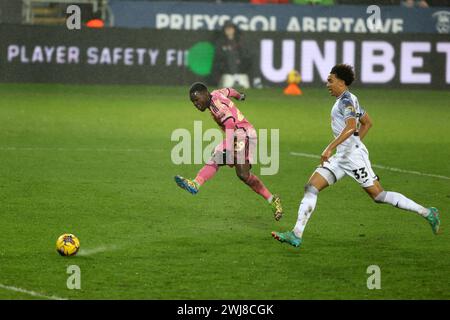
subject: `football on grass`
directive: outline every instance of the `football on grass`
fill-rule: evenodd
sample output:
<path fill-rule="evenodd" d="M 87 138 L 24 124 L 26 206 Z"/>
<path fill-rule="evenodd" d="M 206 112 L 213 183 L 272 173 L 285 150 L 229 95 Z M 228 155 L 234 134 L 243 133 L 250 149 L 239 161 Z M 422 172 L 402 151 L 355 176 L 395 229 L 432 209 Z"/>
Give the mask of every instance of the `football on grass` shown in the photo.
<path fill-rule="evenodd" d="M 80 242 L 78 238 L 75 235 L 71 234 L 63 234 L 57 239 L 56 246 L 57 251 L 60 255 L 65 256 L 71 256 L 75 255 L 78 251 L 80 247 Z"/>

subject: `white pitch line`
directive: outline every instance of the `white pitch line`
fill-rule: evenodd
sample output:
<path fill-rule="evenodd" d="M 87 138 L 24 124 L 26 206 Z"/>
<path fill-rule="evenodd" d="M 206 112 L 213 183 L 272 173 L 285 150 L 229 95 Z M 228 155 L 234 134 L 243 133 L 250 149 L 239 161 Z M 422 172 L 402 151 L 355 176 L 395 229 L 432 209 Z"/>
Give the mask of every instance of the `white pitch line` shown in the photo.
<path fill-rule="evenodd" d="M 430 177 L 443 179 L 448 180 L 450 180 L 450 177 L 445 176 L 441 175 L 432 174 L 424 173 L 417 171 L 413 171 L 407 170 L 391 167 L 389 167 L 381 165 L 372 164 L 372 167 L 391 171 L 396 172 L 411 174 Z M 320 156 L 312 154 L 303 153 L 297 152 L 291 152 L 290 154 L 294 156 L 306 157 L 309 158 L 320 159 Z"/>
<path fill-rule="evenodd" d="M 317 155 L 304 153 L 295 152 L 291 152 L 290 154 L 295 156 L 299 156 L 304 157 L 313 158 L 320 159 L 321 157 Z"/>
<path fill-rule="evenodd" d="M 80 249 L 80 250 L 78 254 L 80 256 L 88 256 L 108 251 L 116 250 L 119 247 L 115 246 L 101 246 L 96 248 L 90 249 Z"/>
<path fill-rule="evenodd" d="M 11 291 L 27 294 L 32 296 L 37 297 L 45 298 L 51 300 L 68 300 L 65 298 L 63 298 L 55 296 L 48 296 L 37 292 L 24 289 L 12 286 L 8 286 L 1 284 L 0 283 L 0 288 L 5 289 Z"/>

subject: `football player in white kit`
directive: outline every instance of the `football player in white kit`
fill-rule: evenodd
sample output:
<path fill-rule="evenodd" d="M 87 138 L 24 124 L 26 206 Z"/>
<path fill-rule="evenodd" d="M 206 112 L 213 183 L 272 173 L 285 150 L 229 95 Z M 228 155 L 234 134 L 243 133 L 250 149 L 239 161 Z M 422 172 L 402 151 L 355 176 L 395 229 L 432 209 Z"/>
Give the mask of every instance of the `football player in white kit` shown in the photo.
<path fill-rule="evenodd" d="M 298 211 L 297 223 L 292 231 L 282 232 L 272 232 L 272 236 L 281 242 L 286 242 L 298 248 L 301 243 L 304 230 L 308 220 L 315 209 L 318 193 L 326 187 L 335 183 L 346 175 L 352 177 L 368 194 L 376 203 L 387 203 L 399 208 L 415 212 L 425 218 L 431 226 L 434 234 L 438 234 L 440 222 L 438 210 L 432 207 L 426 208 L 418 204 L 399 193 L 390 191 L 385 191 L 380 184 L 376 175 L 372 170 L 367 148 L 362 141 L 373 124 L 368 114 L 359 104 L 357 97 L 347 90 L 354 80 L 354 73 L 351 65 L 339 64 L 333 67 L 327 79 L 327 88 L 331 95 L 337 98 L 331 112 L 331 127 L 335 138 L 323 151 L 320 159 L 321 164 L 312 175 L 305 187 L 305 192 Z M 336 153 L 332 155 L 335 149 Z"/>

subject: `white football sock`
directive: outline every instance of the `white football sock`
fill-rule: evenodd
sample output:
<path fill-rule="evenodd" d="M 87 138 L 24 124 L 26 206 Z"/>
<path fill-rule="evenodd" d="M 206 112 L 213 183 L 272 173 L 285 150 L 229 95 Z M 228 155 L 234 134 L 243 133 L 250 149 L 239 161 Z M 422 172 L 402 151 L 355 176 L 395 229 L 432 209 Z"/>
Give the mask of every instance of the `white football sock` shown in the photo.
<path fill-rule="evenodd" d="M 399 208 L 406 210 L 415 212 L 424 217 L 428 216 L 429 210 L 409 199 L 403 195 L 399 193 L 390 191 L 382 191 L 375 199 L 375 201 L 381 203 L 387 203 Z"/>
<path fill-rule="evenodd" d="M 303 198 L 300 204 L 298 212 L 298 218 L 295 226 L 293 231 L 296 236 L 300 238 L 302 237 L 304 229 L 305 229 L 307 222 L 311 216 L 315 208 L 319 191 L 312 185 L 308 185 L 305 189 L 305 193 Z"/>

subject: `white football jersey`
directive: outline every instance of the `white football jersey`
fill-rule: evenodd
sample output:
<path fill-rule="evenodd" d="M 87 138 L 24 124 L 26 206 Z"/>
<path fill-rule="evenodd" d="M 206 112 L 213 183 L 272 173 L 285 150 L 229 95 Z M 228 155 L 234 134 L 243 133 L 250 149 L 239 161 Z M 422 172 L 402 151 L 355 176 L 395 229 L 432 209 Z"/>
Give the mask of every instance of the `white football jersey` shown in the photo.
<path fill-rule="evenodd" d="M 356 118 L 357 122 L 357 128 L 359 128 L 359 118 L 363 116 L 365 112 L 363 108 L 359 104 L 357 97 L 348 91 L 346 91 L 337 98 L 335 103 L 332 108 L 331 113 L 331 125 L 333 133 L 335 138 L 340 135 L 343 130 L 346 126 L 346 120 L 350 118 Z M 361 141 L 357 132 L 351 136 L 339 145 L 338 144 L 337 151 L 339 153 L 344 153 L 351 150 L 352 147 L 356 144 L 363 145 Z"/>

